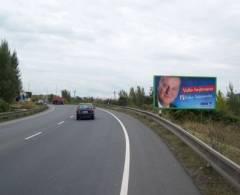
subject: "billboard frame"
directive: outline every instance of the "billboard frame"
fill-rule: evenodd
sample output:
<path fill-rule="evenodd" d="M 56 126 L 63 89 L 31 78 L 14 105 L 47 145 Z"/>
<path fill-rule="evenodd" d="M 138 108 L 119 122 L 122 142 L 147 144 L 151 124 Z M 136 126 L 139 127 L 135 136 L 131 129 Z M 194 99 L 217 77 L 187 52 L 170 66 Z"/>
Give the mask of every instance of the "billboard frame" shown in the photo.
<path fill-rule="evenodd" d="M 180 77 L 196 78 L 211 78 L 215 79 L 215 83 L 216 87 L 215 88 L 215 93 L 217 97 L 217 77 L 215 76 L 187 76 L 171 75 L 153 75 L 153 109 L 164 110 L 206 110 L 204 111 L 209 110 L 216 110 L 216 97 L 215 100 L 215 108 L 186 108 L 170 107 L 166 108 L 162 107 L 160 108 L 156 106 L 156 84 L 155 79 L 156 77 L 167 76 L 174 77 L 178 77 L 182 78 Z"/>

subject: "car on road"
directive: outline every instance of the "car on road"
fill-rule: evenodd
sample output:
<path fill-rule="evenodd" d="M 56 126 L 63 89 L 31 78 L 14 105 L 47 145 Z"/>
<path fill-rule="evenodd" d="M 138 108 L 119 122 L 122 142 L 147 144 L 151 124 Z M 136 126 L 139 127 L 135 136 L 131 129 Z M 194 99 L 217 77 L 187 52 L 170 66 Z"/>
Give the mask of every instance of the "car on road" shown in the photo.
<path fill-rule="evenodd" d="M 80 103 L 77 108 L 76 113 L 76 118 L 77 120 L 82 119 L 87 119 L 85 118 L 94 119 L 95 117 L 95 108 L 93 104 L 89 103 Z"/>

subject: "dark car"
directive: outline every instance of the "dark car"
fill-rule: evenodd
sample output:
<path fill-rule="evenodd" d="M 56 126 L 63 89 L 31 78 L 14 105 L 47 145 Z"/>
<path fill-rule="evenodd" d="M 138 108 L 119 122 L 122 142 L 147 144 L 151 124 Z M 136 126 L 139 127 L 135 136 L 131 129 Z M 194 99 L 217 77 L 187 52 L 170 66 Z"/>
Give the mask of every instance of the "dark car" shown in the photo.
<path fill-rule="evenodd" d="M 76 118 L 77 120 L 82 119 L 91 118 L 89 119 L 94 119 L 95 117 L 95 106 L 94 108 L 93 104 L 89 103 L 80 103 L 77 108 L 76 113 Z"/>

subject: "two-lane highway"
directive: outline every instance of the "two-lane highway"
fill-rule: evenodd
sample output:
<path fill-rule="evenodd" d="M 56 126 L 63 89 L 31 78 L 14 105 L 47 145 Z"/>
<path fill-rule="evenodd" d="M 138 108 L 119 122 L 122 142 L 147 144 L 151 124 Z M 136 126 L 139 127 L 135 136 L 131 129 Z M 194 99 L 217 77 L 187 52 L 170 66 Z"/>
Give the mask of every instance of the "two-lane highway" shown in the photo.
<path fill-rule="evenodd" d="M 200 194 L 190 178 L 179 164 L 163 142 L 149 129 L 137 120 L 125 114 L 114 112 L 109 113 L 100 109 L 96 109 L 96 120 L 83 120 L 77 121 L 75 118 L 75 106 L 65 106 L 60 106 L 52 107 L 50 112 L 32 117 L 27 119 L 0 124 L 0 194 L 52 194 L 121 195 L 130 195 L 181 194 Z M 128 142 L 126 136 L 129 138 Z"/>

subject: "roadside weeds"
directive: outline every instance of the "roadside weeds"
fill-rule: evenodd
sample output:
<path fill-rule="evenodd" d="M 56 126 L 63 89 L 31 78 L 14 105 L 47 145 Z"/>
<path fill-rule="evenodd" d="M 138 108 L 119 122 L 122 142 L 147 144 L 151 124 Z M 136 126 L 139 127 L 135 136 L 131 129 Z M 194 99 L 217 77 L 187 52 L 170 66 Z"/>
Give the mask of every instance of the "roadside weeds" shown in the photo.
<path fill-rule="evenodd" d="M 11 112 L 4 114 L 6 113 L 2 113 L 0 116 L 0 124 L 1 122 L 5 122 L 7 121 L 16 119 L 28 116 L 44 111 L 48 109 L 48 106 L 39 106 L 35 108 L 30 110 L 27 110 L 23 112 Z"/>

